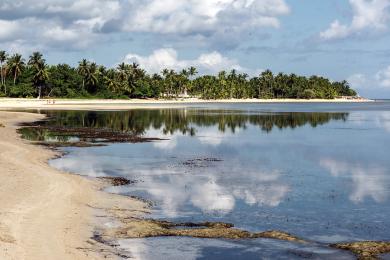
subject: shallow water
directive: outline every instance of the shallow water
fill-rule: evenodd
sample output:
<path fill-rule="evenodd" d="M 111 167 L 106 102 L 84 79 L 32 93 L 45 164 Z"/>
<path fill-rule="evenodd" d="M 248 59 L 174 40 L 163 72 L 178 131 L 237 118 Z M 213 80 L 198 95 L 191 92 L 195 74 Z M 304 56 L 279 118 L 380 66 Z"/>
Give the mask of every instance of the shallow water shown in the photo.
<path fill-rule="evenodd" d="M 292 243 L 261 239 L 236 241 L 184 238 L 156 238 L 121 241 L 121 246 L 129 249 L 135 257 L 150 259 L 172 259 L 180 253 L 180 259 L 235 259 L 240 258 L 299 259 L 303 258 L 354 259 L 350 254 L 328 248 L 323 243 L 362 240 L 390 240 L 390 159 L 390 101 L 364 104 L 200 104 L 174 109 L 167 108 L 109 112 L 48 112 L 53 118 L 46 124 L 106 128 L 151 137 L 168 139 L 154 142 L 130 144 L 111 144 L 105 147 L 77 148 L 65 148 L 68 154 L 61 158 L 51 161 L 51 165 L 63 170 L 91 176 L 122 176 L 138 182 L 129 186 L 108 188 L 108 191 L 146 198 L 154 202 L 152 217 L 174 221 L 220 221 L 234 223 L 237 227 L 252 231 L 281 230 L 318 243 L 302 246 Z"/>

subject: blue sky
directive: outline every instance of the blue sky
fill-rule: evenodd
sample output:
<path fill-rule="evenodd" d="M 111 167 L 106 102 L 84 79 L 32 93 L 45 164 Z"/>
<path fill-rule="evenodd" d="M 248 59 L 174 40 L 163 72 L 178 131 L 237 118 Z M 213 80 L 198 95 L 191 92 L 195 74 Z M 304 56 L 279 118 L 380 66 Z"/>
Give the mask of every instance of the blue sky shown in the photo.
<path fill-rule="evenodd" d="M 43 52 L 49 64 L 65 62 L 75 65 L 83 57 L 111 67 L 122 61 L 139 63 L 150 72 L 158 72 L 163 66 L 178 69 L 192 65 L 199 67 L 202 73 L 215 73 L 219 70 L 235 68 L 253 75 L 265 69 L 269 68 L 275 72 L 293 73 L 307 75 L 321 75 L 336 80 L 346 79 L 364 96 L 376 98 L 390 98 L 390 0 L 196 0 L 17 0 L 1 0 L 0 5 L 0 48 L 10 52 L 19 52 L 26 56 L 36 50 Z"/>

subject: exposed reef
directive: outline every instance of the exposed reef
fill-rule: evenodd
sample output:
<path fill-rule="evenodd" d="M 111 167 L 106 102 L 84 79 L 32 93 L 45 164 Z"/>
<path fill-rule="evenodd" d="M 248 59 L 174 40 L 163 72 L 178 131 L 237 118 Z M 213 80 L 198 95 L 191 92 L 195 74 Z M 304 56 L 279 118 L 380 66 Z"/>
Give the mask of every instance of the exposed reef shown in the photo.
<path fill-rule="evenodd" d="M 380 241 L 360 241 L 362 242 L 342 243 L 332 244 L 331 246 L 335 248 L 346 250 L 348 250 L 352 252 L 357 256 L 359 260 L 372 260 L 379 259 L 380 254 L 390 253 L 390 242 Z"/>
<path fill-rule="evenodd" d="M 242 239 L 268 238 L 301 243 L 306 243 L 306 241 L 283 231 L 270 231 L 255 233 L 235 228 L 233 224 L 220 222 L 210 222 L 194 223 L 190 222 L 184 223 L 178 223 L 149 219 L 145 219 L 129 217 L 124 216 L 123 212 L 114 212 L 115 217 L 120 220 L 121 226 L 113 229 L 107 230 L 103 233 L 103 237 L 119 239 L 155 237 L 172 236 L 182 236 L 200 238 Z"/>

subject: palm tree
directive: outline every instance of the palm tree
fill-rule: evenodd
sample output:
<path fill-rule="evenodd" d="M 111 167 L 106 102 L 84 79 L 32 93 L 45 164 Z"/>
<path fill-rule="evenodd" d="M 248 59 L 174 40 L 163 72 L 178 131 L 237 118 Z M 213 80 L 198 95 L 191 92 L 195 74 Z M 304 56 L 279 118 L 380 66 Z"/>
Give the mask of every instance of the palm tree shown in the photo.
<path fill-rule="evenodd" d="M 162 75 L 163 74 L 166 87 L 167 96 L 170 97 L 172 96 L 173 92 L 173 85 L 175 84 L 175 80 L 176 74 L 174 70 L 165 69 L 162 71 Z"/>
<path fill-rule="evenodd" d="M 87 78 L 87 83 L 88 85 L 93 87 L 97 85 L 98 84 L 98 80 L 99 72 L 97 64 L 93 62 L 89 65 L 89 69 L 87 71 L 86 80 Z"/>
<path fill-rule="evenodd" d="M 229 75 L 228 76 L 228 81 L 230 82 L 229 86 L 230 84 L 229 93 L 230 99 L 234 98 L 233 97 L 233 93 L 235 86 L 237 78 L 237 71 L 236 69 L 232 69 Z"/>
<path fill-rule="evenodd" d="M 186 96 L 188 95 L 187 90 L 187 83 L 190 82 L 190 78 L 189 80 L 190 75 L 189 70 L 185 69 L 183 69 L 178 78 L 179 78 L 179 89 L 180 93 Z"/>
<path fill-rule="evenodd" d="M 43 59 L 43 55 L 39 52 L 34 52 L 29 58 L 28 65 L 36 67 L 38 67 L 42 62 L 45 63 L 45 59 Z"/>
<path fill-rule="evenodd" d="M 7 62 L 8 63 L 7 66 L 14 76 L 14 80 L 13 81 L 15 86 L 17 78 L 21 73 L 23 69 L 25 64 L 24 60 L 20 54 L 15 54 L 9 58 Z"/>
<path fill-rule="evenodd" d="M 188 70 L 189 76 L 193 77 L 194 76 L 198 73 L 197 69 L 195 67 L 191 66 Z"/>
<path fill-rule="evenodd" d="M 267 94 L 266 98 L 271 98 L 273 97 L 273 93 L 272 88 L 273 90 L 273 85 L 274 77 L 272 71 L 271 71 L 267 69 L 267 70 L 261 73 L 261 80 L 265 87 L 267 92 L 266 94 Z"/>
<path fill-rule="evenodd" d="M 1 86 L 5 86 L 5 80 L 4 69 L 3 65 L 7 58 L 7 55 L 5 51 L 0 51 L 0 58 L 1 70 L 0 75 L 1 73 Z M 6 92 L 6 87 L 5 90 Z"/>
<path fill-rule="evenodd" d="M 119 91 L 120 86 L 119 82 L 115 79 L 115 71 L 114 71 L 110 69 L 107 73 L 106 77 L 105 75 L 104 77 L 104 81 L 108 88 L 115 93 Z"/>
<path fill-rule="evenodd" d="M 42 98 L 41 97 L 42 87 L 45 83 L 48 80 L 49 76 L 48 70 L 44 60 L 42 58 L 40 61 L 34 64 L 34 67 L 36 71 L 33 77 L 33 79 L 34 85 L 38 87 L 38 99 Z"/>
<path fill-rule="evenodd" d="M 89 70 L 89 62 L 85 59 L 84 59 L 80 61 L 77 70 L 80 76 L 81 75 L 83 77 L 82 86 L 83 90 L 85 87 L 85 80 L 88 74 Z"/>
<path fill-rule="evenodd" d="M 41 98 L 42 86 L 48 78 L 48 72 L 45 59 L 43 59 L 43 55 L 39 52 L 34 52 L 29 58 L 28 65 L 32 67 L 34 71 L 33 81 L 34 85 L 38 88 L 38 99 L 40 99 Z"/>
<path fill-rule="evenodd" d="M 128 65 L 125 63 L 123 62 L 117 66 L 119 80 L 123 82 L 127 80 L 128 78 L 127 69 Z"/>

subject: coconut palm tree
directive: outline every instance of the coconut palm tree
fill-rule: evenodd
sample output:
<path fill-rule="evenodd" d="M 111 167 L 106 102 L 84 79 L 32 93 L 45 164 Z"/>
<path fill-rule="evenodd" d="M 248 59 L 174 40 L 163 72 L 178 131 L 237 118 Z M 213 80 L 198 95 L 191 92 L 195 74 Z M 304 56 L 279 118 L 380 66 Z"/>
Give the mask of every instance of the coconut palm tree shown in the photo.
<path fill-rule="evenodd" d="M 1 86 L 5 86 L 5 79 L 4 66 L 3 66 L 5 61 L 7 60 L 7 53 L 4 51 L 0 51 L 0 60 L 1 70 L 0 75 L 1 73 Z M 6 92 L 6 87 L 5 90 Z"/>
<path fill-rule="evenodd" d="M 89 70 L 88 68 L 86 77 L 87 81 L 86 84 L 92 87 L 95 87 L 98 83 L 99 72 L 97 64 L 93 62 L 89 66 Z"/>
<path fill-rule="evenodd" d="M 120 85 L 118 81 L 116 80 L 115 75 L 115 71 L 114 71 L 110 69 L 107 73 L 106 77 L 105 75 L 104 77 L 104 81 L 108 88 L 115 93 L 117 93 L 119 91 L 120 87 Z"/>
<path fill-rule="evenodd" d="M 128 71 L 127 73 L 128 67 L 129 66 L 125 63 L 124 62 L 120 63 L 117 67 L 117 68 L 119 80 L 123 82 L 126 81 L 127 81 L 128 77 Z"/>
<path fill-rule="evenodd" d="M 34 61 L 38 61 L 34 64 L 35 72 L 33 79 L 34 85 L 38 87 L 38 99 L 40 99 L 41 98 L 42 88 L 46 82 L 48 80 L 49 76 L 48 70 L 44 60 L 42 59 L 39 60 L 41 61 L 36 60 Z"/>
<path fill-rule="evenodd" d="M 266 98 L 273 98 L 273 90 L 272 92 L 273 86 L 274 76 L 272 72 L 273 71 L 267 70 L 261 73 L 261 78 L 260 76 L 263 85 L 264 85 L 266 93 Z"/>
<path fill-rule="evenodd" d="M 218 75 L 218 80 L 220 88 L 219 93 L 220 94 L 222 98 L 227 98 L 229 95 L 227 80 L 227 75 L 226 71 L 220 71 Z"/>
<path fill-rule="evenodd" d="M 34 52 L 29 58 L 28 65 L 35 67 L 37 67 L 41 64 L 39 63 L 45 63 L 45 59 L 43 59 L 43 55 L 39 52 Z"/>
<path fill-rule="evenodd" d="M 228 82 L 230 83 L 229 86 L 229 98 L 232 99 L 233 97 L 233 92 L 234 92 L 237 79 L 237 71 L 236 69 L 232 69 L 230 72 L 230 74 L 228 76 Z"/>
<path fill-rule="evenodd" d="M 195 67 L 191 66 L 188 70 L 189 76 L 193 77 L 194 76 L 198 73 L 197 69 Z"/>
<path fill-rule="evenodd" d="M 190 92 L 192 91 L 193 87 L 193 81 L 195 76 L 198 72 L 196 68 L 192 66 L 188 69 L 188 71 L 190 78 Z"/>
<path fill-rule="evenodd" d="M 7 64 L 8 67 L 14 77 L 13 81 L 14 83 L 14 85 L 16 85 L 16 81 L 18 76 L 21 74 L 25 64 L 24 60 L 20 54 L 14 54 L 8 59 Z"/>
<path fill-rule="evenodd" d="M 89 62 L 85 59 L 84 59 L 79 62 L 79 65 L 77 69 L 78 74 L 82 76 L 83 78 L 82 84 L 82 88 L 85 89 L 85 81 L 89 72 Z"/>

